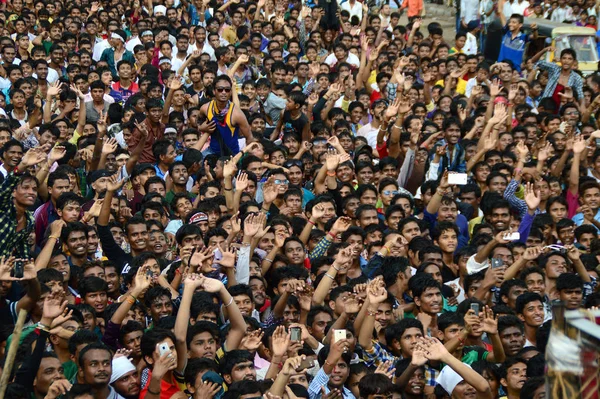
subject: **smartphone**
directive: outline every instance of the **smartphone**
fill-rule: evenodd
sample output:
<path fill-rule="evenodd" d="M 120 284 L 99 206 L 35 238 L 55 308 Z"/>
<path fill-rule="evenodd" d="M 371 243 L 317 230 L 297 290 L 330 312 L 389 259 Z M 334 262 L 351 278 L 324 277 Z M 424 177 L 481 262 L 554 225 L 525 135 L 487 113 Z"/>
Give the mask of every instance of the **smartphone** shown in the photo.
<path fill-rule="evenodd" d="M 347 336 L 346 331 L 345 329 L 337 329 L 335 330 L 334 331 L 334 342 L 338 342 L 339 340 L 346 339 Z"/>
<path fill-rule="evenodd" d="M 453 185 L 466 185 L 467 183 L 467 179 L 468 177 L 466 173 L 449 173 L 448 176 L 448 184 Z"/>
<path fill-rule="evenodd" d="M 314 365 L 314 360 L 312 359 L 304 359 L 296 369 L 296 371 L 300 372 L 300 371 L 312 368 Z"/>
<path fill-rule="evenodd" d="M 222 254 L 220 250 L 218 249 L 216 249 L 213 253 L 214 255 L 212 267 L 215 270 L 220 270 L 220 266 L 217 262 L 221 260 L 222 258 Z"/>
<path fill-rule="evenodd" d="M 154 272 L 153 274 L 152 270 L 148 269 L 146 273 L 147 277 L 151 279 L 154 277 Z"/>
<path fill-rule="evenodd" d="M 502 259 L 496 258 L 492 258 L 491 261 L 491 265 L 492 269 L 498 268 L 503 266 L 504 264 Z"/>
<path fill-rule="evenodd" d="M 596 138 L 595 141 L 597 149 L 598 148 L 600 148 L 600 138 Z"/>
<path fill-rule="evenodd" d="M 479 304 L 477 303 L 473 303 L 470 305 L 470 309 L 474 311 L 477 316 L 479 315 Z"/>
<path fill-rule="evenodd" d="M 15 263 L 14 267 L 14 271 L 13 276 L 16 278 L 23 278 L 24 274 L 24 262 L 21 260 L 16 260 Z"/>
<path fill-rule="evenodd" d="M 515 241 L 520 239 L 520 233 L 518 232 L 513 232 L 509 234 L 508 234 L 504 237 L 505 239 L 511 241 Z"/>
<path fill-rule="evenodd" d="M 291 334 L 291 341 L 297 341 L 295 342 L 301 341 L 301 333 L 302 331 L 300 327 L 292 327 L 290 328 Z"/>
<path fill-rule="evenodd" d="M 171 351 L 168 344 L 169 343 L 163 342 L 159 344 L 159 352 L 160 356 L 162 356 L 166 353 L 170 353 Z"/>

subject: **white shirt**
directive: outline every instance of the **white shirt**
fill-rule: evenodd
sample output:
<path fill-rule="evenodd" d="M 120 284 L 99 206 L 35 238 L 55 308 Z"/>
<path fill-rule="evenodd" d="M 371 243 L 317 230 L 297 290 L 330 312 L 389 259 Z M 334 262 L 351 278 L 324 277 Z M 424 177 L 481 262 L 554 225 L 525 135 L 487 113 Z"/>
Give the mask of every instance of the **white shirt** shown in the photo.
<path fill-rule="evenodd" d="M 478 52 L 477 37 L 471 33 L 467 31 L 465 45 L 463 48 L 464 53 L 468 55 L 476 55 Z"/>
<path fill-rule="evenodd" d="M 354 54 L 349 52 L 347 57 L 346 62 L 357 67 L 360 67 L 360 61 L 358 57 Z M 332 66 L 336 64 L 337 64 L 338 61 L 334 53 L 332 53 L 326 58 L 325 63 Z"/>
<path fill-rule="evenodd" d="M 530 6 L 530 3 L 527 1 L 520 2 L 516 1 L 512 3 L 511 8 L 513 14 L 517 14 L 524 15 L 525 10 Z"/>
<path fill-rule="evenodd" d="M 203 54 L 204 53 L 205 53 L 209 55 L 212 61 L 216 61 L 214 50 L 208 43 L 205 43 L 201 50 Z M 191 48 L 192 52 L 198 49 L 196 43 L 189 45 L 188 52 Z"/>
<path fill-rule="evenodd" d="M 479 0 L 461 0 L 461 20 L 466 24 L 474 20 L 477 20 L 479 15 Z"/>
<path fill-rule="evenodd" d="M 564 22 L 565 20 L 570 21 L 572 21 L 572 11 L 571 7 L 567 6 L 565 8 L 557 7 L 552 13 L 551 17 L 551 21 L 558 22 Z"/>
<path fill-rule="evenodd" d="M 344 10 L 348 11 L 350 14 L 350 18 L 354 17 L 352 16 L 357 16 L 359 20 L 360 21 L 362 17 L 362 4 L 356 0 L 352 6 L 350 3 L 350 1 L 346 1 L 341 5 L 341 9 Z"/>
<path fill-rule="evenodd" d="M 366 138 L 370 147 L 374 149 L 376 148 L 377 140 L 377 136 L 379 129 L 380 128 L 373 128 L 371 124 L 372 123 L 370 123 L 358 129 L 357 135 Z"/>
<path fill-rule="evenodd" d="M 139 37 L 140 36 L 136 36 L 136 37 L 129 40 L 125 45 L 126 50 L 127 50 L 133 53 L 134 51 L 135 46 L 143 44 L 142 43 Z"/>
<path fill-rule="evenodd" d="M 108 40 L 106 39 L 105 39 L 100 42 L 95 44 L 92 57 L 96 62 L 100 60 L 101 57 L 104 50 L 110 48 L 111 46 Z"/>

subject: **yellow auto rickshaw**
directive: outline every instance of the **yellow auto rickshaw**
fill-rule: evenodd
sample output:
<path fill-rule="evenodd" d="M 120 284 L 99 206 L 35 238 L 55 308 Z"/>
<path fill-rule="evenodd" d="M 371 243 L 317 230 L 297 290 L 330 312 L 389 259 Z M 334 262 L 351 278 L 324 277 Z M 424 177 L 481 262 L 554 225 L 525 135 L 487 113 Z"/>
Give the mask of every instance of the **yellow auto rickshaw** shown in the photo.
<path fill-rule="evenodd" d="M 525 18 L 524 28 L 529 29 L 532 23 L 536 23 L 538 27 L 538 38 L 536 41 L 536 46 L 531 46 L 529 50 L 538 51 L 542 48 L 550 46 L 554 47 L 556 51 L 546 53 L 545 58 L 546 61 L 560 63 L 560 54 L 564 49 L 569 48 L 574 49 L 577 55 L 578 69 L 585 75 L 593 73 L 597 71 L 599 58 L 596 43 L 596 32 L 593 28 L 575 26 L 563 23 L 559 23 L 541 19 L 535 19 Z"/>

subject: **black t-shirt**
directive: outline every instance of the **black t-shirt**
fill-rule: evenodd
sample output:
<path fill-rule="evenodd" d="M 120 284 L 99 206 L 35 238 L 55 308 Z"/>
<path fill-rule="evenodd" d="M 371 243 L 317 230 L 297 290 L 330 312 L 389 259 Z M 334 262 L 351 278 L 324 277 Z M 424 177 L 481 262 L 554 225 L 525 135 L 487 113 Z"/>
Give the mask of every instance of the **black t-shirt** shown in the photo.
<path fill-rule="evenodd" d="M 288 129 L 292 129 L 296 132 L 299 137 L 302 137 L 302 133 L 304 128 L 309 122 L 309 121 L 305 114 L 302 113 L 298 119 L 292 119 L 291 112 L 286 110 L 284 113 L 282 121 L 283 121 L 282 127 L 282 131 L 286 131 Z"/>

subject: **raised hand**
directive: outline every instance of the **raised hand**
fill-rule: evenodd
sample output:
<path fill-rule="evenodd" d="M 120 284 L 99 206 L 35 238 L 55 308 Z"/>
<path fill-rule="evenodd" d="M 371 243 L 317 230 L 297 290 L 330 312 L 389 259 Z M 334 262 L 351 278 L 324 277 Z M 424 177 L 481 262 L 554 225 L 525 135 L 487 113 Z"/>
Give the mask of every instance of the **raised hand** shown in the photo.
<path fill-rule="evenodd" d="M 302 361 L 306 359 L 306 358 L 305 354 L 301 356 L 289 357 L 284 363 L 284 364 L 281 370 L 282 374 L 288 376 L 298 373 L 296 371 L 299 367 Z"/>
<path fill-rule="evenodd" d="M 107 130 L 107 117 L 108 113 L 103 111 L 102 110 L 99 118 L 97 122 L 97 126 L 99 135 L 99 137 L 103 137 L 106 134 Z"/>
<path fill-rule="evenodd" d="M 355 294 L 349 294 L 343 301 L 344 308 L 344 312 L 347 314 L 355 314 L 359 312 L 360 310 L 360 306 L 361 306 L 357 295 Z"/>
<path fill-rule="evenodd" d="M 47 94 L 47 99 L 51 99 L 58 96 L 62 91 L 62 83 L 58 80 L 48 85 Z"/>
<path fill-rule="evenodd" d="M 573 148 L 573 152 L 576 154 L 581 154 L 586 148 L 586 142 L 583 137 L 581 135 L 574 137 Z"/>
<path fill-rule="evenodd" d="M 22 171 L 28 167 L 36 165 L 41 162 L 48 158 L 43 149 L 39 147 L 35 148 L 30 148 L 23 156 L 20 162 L 18 169 Z"/>
<path fill-rule="evenodd" d="M 147 267 L 140 267 L 136 273 L 134 279 L 135 287 L 136 291 L 142 293 L 146 291 L 151 285 L 153 280 L 153 276 L 151 276 L 149 272 L 151 270 Z"/>
<path fill-rule="evenodd" d="M 250 332 L 245 335 L 242 339 L 240 345 L 240 349 L 244 349 L 249 351 L 254 352 L 259 348 L 262 343 L 262 339 L 264 335 L 264 330 L 263 332 L 260 328 Z"/>
<path fill-rule="evenodd" d="M 482 331 L 488 334 L 498 334 L 498 316 L 494 317 L 493 311 L 489 306 L 485 306 L 483 310 L 479 315 L 480 319 L 481 327 Z"/>
<path fill-rule="evenodd" d="M 516 149 L 520 159 L 524 160 L 526 159 L 528 154 L 529 154 L 529 150 L 527 146 L 523 140 L 521 140 L 517 143 L 516 148 Z"/>
<path fill-rule="evenodd" d="M 183 84 L 181 80 L 181 76 L 177 75 L 175 75 L 171 80 L 168 87 L 169 87 L 169 89 L 174 91 L 177 90 L 183 86 Z"/>
<path fill-rule="evenodd" d="M 550 156 L 550 154 L 553 148 L 551 143 L 547 142 L 538 152 L 538 153 L 537 157 L 538 161 L 545 162 Z"/>
<path fill-rule="evenodd" d="M 114 175 L 108 178 L 107 187 L 107 191 L 114 192 L 115 192 L 121 189 L 125 182 L 125 179 L 124 179 L 119 180 L 117 176 L 118 175 Z"/>
<path fill-rule="evenodd" d="M 52 164 L 57 161 L 63 158 L 66 154 L 66 147 L 62 146 L 54 146 L 50 151 L 48 155 L 48 161 Z"/>
<path fill-rule="evenodd" d="M 116 139 L 112 138 L 108 138 L 104 143 L 102 149 L 102 154 L 106 155 L 111 154 L 115 152 L 118 146 Z"/>
<path fill-rule="evenodd" d="M 64 312 L 68 304 L 68 301 L 64 300 L 64 297 L 58 293 L 52 292 L 45 298 L 42 310 L 42 318 L 53 320 L 62 315 Z"/>
<path fill-rule="evenodd" d="M 371 304 L 379 304 L 383 302 L 387 299 L 388 294 L 385 285 L 381 279 L 376 279 L 371 281 L 368 285 L 368 298 Z"/>
<path fill-rule="evenodd" d="M 237 167 L 236 164 L 233 159 L 230 159 L 225 161 L 223 169 L 223 176 L 226 178 L 230 178 L 237 171 Z"/>
<path fill-rule="evenodd" d="M 221 265 L 223 267 L 228 268 L 232 268 L 235 266 L 236 254 L 234 251 L 226 247 L 224 250 L 218 243 L 217 248 L 221 251 L 222 257 L 220 260 L 215 260 L 214 262 Z"/>
<path fill-rule="evenodd" d="M 243 171 L 237 176 L 236 180 L 235 185 L 236 192 L 239 191 L 239 192 L 243 191 L 247 188 L 249 183 L 248 180 L 248 176 L 246 172 Z"/>
<path fill-rule="evenodd" d="M 48 389 L 48 391 L 44 399 L 55 399 L 62 396 L 67 394 L 72 388 L 72 384 L 68 380 L 63 378 L 63 379 L 54 380 Z"/>
<path fill-rule="evenodd" d="M 388 107 L 384 113 L 384 118 L 386 121 L 390 121 L 389 120 L 397 115 L 400 107 L 401 102 L 400 98 L 396 97 L 394 100 Z"/>
<path fill-rule="evenodd" d="M 221 291 L 224 287 L 223 283 L 219 280 L 202 276 L 201 275 L 202 284 L 201 282 L 201 287 L 205 291 L 211 293 L 217 293 Z"/>
<path fill-rule="evenodd" d="M 392 361 L 388 360 L 388 361 L 383 362 L 378 365 L 374 373 L 377 374 L 381 374 L 387 376 L 391 380 L 394 376 L 396 368 L 392 366 L 394 366 Z"/>
<path fill-rule="evenodd" d="M 540 190 L 535 190 L 533 183 L 527 183 L 525 190 L 525 194 L 524 198 L 527 205 L 529 209 L 533 211 L 537 209 L 541 201 Z"/>
<path fill-rule="evenodd" d="M 449 354 L 447 350 L 444 346 L 438 339 L 429 337 L 421 337 L 417 345 L 418 348 L 423 351 L 424 356 L 429 360 L 440 360 Z"/>
<path fill-rule="evenodd" d="M 272 176 L 264 183 L 263 188 L 263 195 L 264 203 L 269 204 L 271 204 L 277 198 L 278 192 L 278 188 L 276 184 L 275 183 L 275 178 L 276 177 Z"/>
<path fill-rule="evenodd" d="M 352 223 L 352 219 L 351 218 L 342 216 L 337 219 L 334 223 L 331 229 L 331 231 L 336 233 L 337 234 L 345 232 L 350 227 Z"/>
<path fill-rule="evenodd" d="M 286 332 L 284 326 L 278 326 L 273 333 L 272 340 L 273 356 L 277 357 L 282 357 L 287 351 L 291 341 L 291 337 L 290 333 Z"/>

